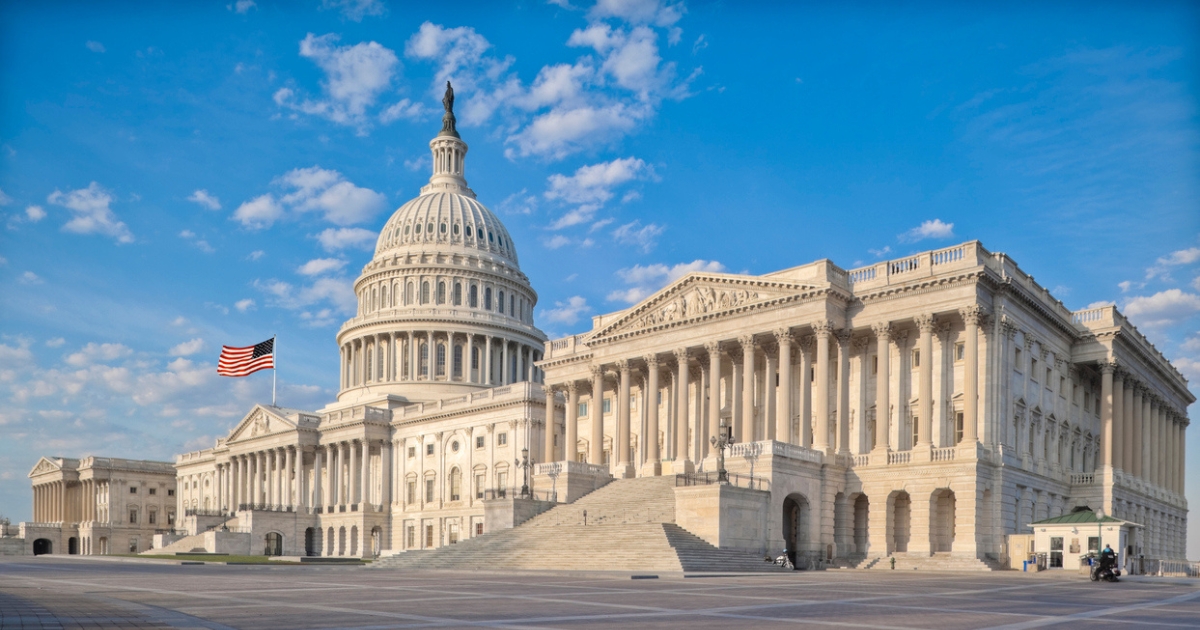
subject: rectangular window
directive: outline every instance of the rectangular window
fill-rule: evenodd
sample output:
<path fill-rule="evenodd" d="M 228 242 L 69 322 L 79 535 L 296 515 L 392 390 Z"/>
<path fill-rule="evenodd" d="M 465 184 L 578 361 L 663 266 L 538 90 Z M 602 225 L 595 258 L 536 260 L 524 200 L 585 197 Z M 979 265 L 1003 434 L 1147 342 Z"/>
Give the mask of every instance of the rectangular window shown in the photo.
<path fill-rule="evenodd" d="M 507 472 L 497 473 L 497 497 L 502 498 L 506 497 L 507 485 Z"/>
<path fill-rule="evenodd" d="M 477 449 L 481 449 L 485 447 L 485 436 L 477 436 L 475 441 L 475 445 Z"/>
<path fill-rule="evenodd" d="M 135 487 L 130 487 L 129 490 L 130 490 L 130 494 L 137 494 L 137 488 Z"/>
<path fill-rule="evenodd" d="M 410 549 L 416 547 L 415 534 L 415 526 L 409 524 L 406 529 L 406 548 Z"/>
<path fill-rule="evenodd" d="M 167 511 L 167 525 L 172 526 L 175 524 L 175 513 L 172 511 Z"/>
<path fill-rule="evenodd" d="M 426 454 L 429 455 L 434 455 L 434 444 L 431 443 L 426 445 Z"/>
<path fill-rule="evenodd" d="M 483 528 L 484 524 L 481 522 L 477 522 L 475 525 L 475 531 L 476 535 L 482 535 L 483 533 Z"/>
<path fill-rule="evenodd" d="M 612 399 L 607 397 L 603 399 L 603 405 L 602 410 L 604 414 L 610 414 L 612 411 Z"/>
<path fill-rule="evenodd" d="M 1088 552 L 1094 554 L 1099 550 L 1099 537 L 1088 537 L 1087 541 L 1088 548 Z"/>
<path fill-rule="evenodd" d="M 919 438 L 919 430 L 920 420 L 917 415 L 913 415 L 911 419 L 911 445 L 915 446 L 918 442 Z"/>
<path fill-rule="evenodd" d="M 480 473 L 475 476 L 476 493 L 475 497 L 480 500 L 485 498 L 486 482 L 486 477 L 484 473 Z"/>
<path fill-rule="evenodd" d="M 411 446 L 409 446 L 407 452 L 407 456 L 410 458 L 414 458 L 416 453 L 416 448 Z"/>
<path fill-rule="evenodd" d="M 1063 537 L 1051 537 L 1050 542 L 1049 567 L 1052 568 L 1063 568 Z"/>
<path fill-rule="evenodd" d="M 152 488 L 148 489 L 148 494 L 152 496 L 156 495 L 156 488 Z"/>
<path fill-rule="evenodd" d="M 449 524 L 448 539 L 448 544 L 456 544 L 458 541 L 458 525 L 454 523 Z"/>
<path fill-rule="evenodd" d="M 129 540 L 129 553 L 138 553 L 139 549 L 139 542 L 137 537 L 131 537 Z"/>
<path fill-rule="evenodd" d="M 955 411 L 955 443 L 956 445 L 962 442 L 964 431 L 964 413 L 961 411 Z"/>
<path fill-rule="evenodd" d="M 170 497 L 175 496 L 175 490 L 173 489 L 168 489 L 167 492 L 167 496 Z"/>
<path fill-rule="evenodd" d="M 497 444 L 502 446 L 507 444 L 507 436 L 506 432 L 502 432 L 497 434 Z"/>
<path fill-rule="evenodd" d="M 450 475 L 450 501 L 461 501 L 461 479 L 459 474 L 456 472 Z"/>
<path fill-rule="evenodd" d="M 914 349 L 911 354 L 911 368 L 920 368 L 920 353 L 919 349 Z"/>
<path fill-rule="evenodd" d="M 588 406 L 586 402 L 581 402 L 578 404 L 577 415 L 579 417 L 586 417 L 588 414 Z"/>
<path fill-rule="evenodd" d="M 954 346 L 954 358 L 955 362 L 959 362 L 964 360 L 965 356 L 965 344 L 962 342 L 957 342 Z"/>
<path fill-rule="evenodd" d="M 137 510 L 130 510 L 129 515 L 129 524 L 135 524 L 138 522 L 137 517 Z"/>
<path fill-rule="evenodd" d="M 156 512 L 152 511 L 148 512 L 148 524 L 156 524 Z"/>
<path fill-rule="evenodd" d="M 434 529 L 432 524 L 427 524 L 425 527 L 425 548 L 432 548 L 434 545 Z"/>
<path fill-rule="evenodd" d="M 407 486 L 406 501 L 409 504 L 413 504 L 415 501 L 416 489 L 416 480 L 411 480 L 407 482 Z"/>
<path fill-rule="evenodd" d="M 435 481 L 432 477 L 425 480 L 425 502 L 430 503 L 434 501 Z"/>

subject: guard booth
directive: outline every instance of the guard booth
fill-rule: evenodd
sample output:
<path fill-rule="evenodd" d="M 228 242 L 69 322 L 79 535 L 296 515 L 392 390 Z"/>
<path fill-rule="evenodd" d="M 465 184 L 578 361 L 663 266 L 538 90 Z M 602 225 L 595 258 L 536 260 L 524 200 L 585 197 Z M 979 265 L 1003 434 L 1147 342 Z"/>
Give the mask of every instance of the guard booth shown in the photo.
<path fill-rule="evenodd" d="M 1128 573 L 1135 538 L 1134 533 L 1141 525 L 1106 515 L 1098 517 L 1092 510 L 1084 508 L 1068 514 L 1031 523 L 1034 541 L 1033 546 L 1039 554 L 1046 554 L 1046 570 L 1064 570 L 1076 572 L 1088 563 L 1086 556 L 1095 556 L 1107 544 L 1118 554 L 1118 566 Z"/>

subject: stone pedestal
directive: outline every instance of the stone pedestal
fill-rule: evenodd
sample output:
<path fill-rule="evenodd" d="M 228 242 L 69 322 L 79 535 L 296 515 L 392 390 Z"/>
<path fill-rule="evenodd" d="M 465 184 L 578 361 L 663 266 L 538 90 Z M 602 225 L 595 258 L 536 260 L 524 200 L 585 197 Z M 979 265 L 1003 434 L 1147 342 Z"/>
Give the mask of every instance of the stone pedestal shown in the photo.
<path fill-rule="evenodd" d="M 564 461 L 539 464 L 534 467 L 533 482 L 534 488 L 538 496 L 548 499 L 552 497 L 555 503 L 570 503 L 612 481 L 612 477 L 607 467 L 577 462 Z"/>
<path fill-rule="evenodd" d="M 262 547 L 255 551 L 252 547 L 252 535 L 248 533 L 217 531 L 208 531 L 203 534 L 205 550 L 209 553 L 220 553 L 234 555 L 261 555 Z"/>
<path fill-rule="evenodd" d="M 537 515 L 548 510 L 556 505 L 556 503 L 534 499 L 511 497 L 487 500 L 483 501 L 484 509 L 484 526 L 485 532 L 492 532 L 515 527 L 527 521 Z"/>
<path fill-rule="evenodd" d="M 678 487 L 674 489 L 676 501 L 676 524 L 721 549 L 733 549 L 756 553 L 767 553 L 770 492 L 720 484 Z"/>

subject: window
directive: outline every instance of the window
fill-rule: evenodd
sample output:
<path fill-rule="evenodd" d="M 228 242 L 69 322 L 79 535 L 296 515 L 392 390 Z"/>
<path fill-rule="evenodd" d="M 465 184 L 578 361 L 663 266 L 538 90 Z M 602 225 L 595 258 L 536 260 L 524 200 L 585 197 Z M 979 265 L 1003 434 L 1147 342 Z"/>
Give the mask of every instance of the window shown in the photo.
<path fill-rule="evenodd" d="M 959 362 L 964 360 L 965 354 L 965 346 L 964 342 L 957 342 L 954 346 L 954 358 L 955 362 Z"/>
<path fill-rule="evenodd" d="M 434 444 L 432 443 L 428 443 L 430 444 L 426 444 L 426 454 L 429 455 L 434 455 Z"/>
<path fill-rule="evenodd" d="M 497 309 L 502 315 L 504 311 L 505 294 L 503 290 L 498 291 Z"/>
<path fill-rule="evenodd" d="M 430 302 L 430 285 L 428 281 L 426 281 L 421 283 L 421 303 L 426 304 Z"/>
<path fill-rule="evenodd" d="M 478 287 L 475 285 L 471 285 L 469 289 L 468 296 L 468 306 L 472 308 L 478 308 Z"/>
<path fill-rule="evenodd" d="M 129 524 L 136 524 L 138 521 L 138 513 L 136 509 L 131 509 L 129 512 Z"/>
<path fill-rule="evenodd" d="M 492 293 L 490 287 L 486 287 L 484 290 L 484 303 L 483 308 L 486 310 L 492 310 Z"/>
<path fill-rule="evenodd" d="M 497 498 L 505 498 L 507 489 L 507 472 L 499 472 L 497 475 Z"/>
<path fill-rule="evenodd" d="M 173 489 L 168 489 L 167 492 L 167 497 L 171 497 L 175 496 L 175 490 Z"/>
<path fill-rule="evenodd" d="M 509 316 L 511 317 L 515 316 L 515 303 L 514 298 L 510 293 L 509 300 Z"/>
<path fill-rule="evenodd" d="M 475 445 L 477 449 L 481 449 L 485 447 L 485 436 L 476 436 L 476 443 Z"/>
<path fill-rule="evenodd" d="M 489 230 L 487 234 L 489 243 L 494 242 L 494 233 L 490 231 Z"/>
<path fill-rule="evenodd" d="M 415 502 L 416 492 L 416 479 L 411 479 L 407 481 L 406 494 L 406 504 L 412 504 Z"/>
<path fill-rule="evenodd" d="M 437 376 L 445 376 L 446 372 L 446 347 L 444 343 L 439 343 L 437 346 L 437 355 L 436 372 Z"/>
<path fill-rule="evenodd" d="M 475 531 L 476 535 L 482 535 L 483 533 L 483 525 L 485 525 L 481 522 L 477 522 L 475 525 Z"/>
<path fill-rule="evenodd" d="M 413 548 L 416 546 L 415 535 L 415 526 L 409 524 L 406 529 L 406 548 Z"/>
<path fill-rule="evenodd" d="M 422 224 L 418 223 L 414 226 L 414 230 L 416 234 L 420 234 L 422 231 Z"/>
<path fill-rule="evenodd" d="M 137 537 L 131 537 L 129 540 L 129 553 L 138 553 L 139 547 L 139 542 Z"/>
<path fill-rule="evenodd" d="M 447 224 L 445 223 L 441 223 L 440 226 L 440 233 L 445 234 L 447 231 Z"/>
<path fill-rule="evenodd" d="M 152 510 L 148 512 L 148 524 L 156 524 L 157 520 L 156 512 Z"/>
<path fill-rule="evenodd" d="M 148 490 L 148 494 L 152 496 L 156 495 L 156 488 L 149 488 Z"/>
<path fill-rule="evenodd" d="M 454 224 L 452 230 L 453 235 L 457 236 L 460 232 L 460 227 L 458 224 Z"/>
<path fill-rule="evenodd" d="M 175 523 L 175 512 L 168 510 L 166 515 L 167 517 L 167 525 L 172 527 Z"/>
<path fill-rule="evenodd" d="M 431 477 L 426 479 L 425 498 L 426 503 L 433 502 L 434 498 L 435 486 L 435 479 Z"/>
<path fill-rule="evenodd" d="M 610 414 L 612 411 L 612 398 L 607 397 L 602 400 L 602 410 L 603 414 Z"/>
<path fill-rule="evenodd" d="M 437 290 L 437 304 L 444 304 L 446 301 L 446 285 L 444 281 L 438 283 Z"/>
<path fill-rule="evenodd" d="M 456 440 L 451 443 L 451 448 L 453 452 L 458 452 L 459 450 L 459 442 Z"/>
<path fill-rule="evenodd" d="M 453 306 L 462 306 L 462 287 L 461 283 L 456 282 L 454 286 L 453 293 Z"/>
<path fill-rule="evenodd" d="M 588 403 L 584 402 L 580 402 L 578 405 L 577 416 L 582 417 L 586 417 L 588 414 Z M 661 392 L 660 394 L 660 403 L 661 401 Z"/>
<path fill-rule="evenodd" d="M 451 471 L 450 476 L 450 501 L 461 501 L 461 474 L 457 468 Z"/>
<path fill-rule="evenodd" d="M 458 541 L 458 525 L 455 523 L 449 523 L 448 540 L 448 544 L 456 544 Z"/>
<path fill-rule="evenodd" d="M 434 231 L 434 223 L 430 222 L 426 224 L 426 229 L 427 233 L 432 234 Z"/>
<path fill-rule="evenodd" d="M 477 236 L 478 240 L 482 240 L 484 237 L 483 229 L 478 227 L 477 232 Z"/>
<path fill-rule="evenodd" d="M 471 354 L 471 369 L 479 369 L 479 355 L 480 357 L 479 349 L 473 347 Z"/>
<path fill-rule="evenodd" d="M 484 473 L 477 473 L 475 476 L 475 486 L 476 490 L 475 499 L 484 499 L 484 497 L 486 486 L 486 477 Z"/>
<path fill-rule="evenodd" d="M 428 374 L 429 360 L 429 347 L 427 343 L 423 342 L 420 344 L 419 359 L 419 369 L 422 376 Z"/>
<path fill-rule="evenodd" d="M 408 457 L 410 458 L 414 458 L 416 453 L 416 448 L 412 446 L 408 447 Z"/>
<path fill-rule="evenodd" d="M 962 442 L 964 431 L 964 413 L 961 411 L 955 411 L 955 443 L 956 445 Z"/>
<path fill-rule="evenodd" d="M 911 354 L 911 368 L 920 368 L 920 353 L 919 349 L 914 349 Z"/>
<path fill-rule="evenodd" d="M 1063 568 L 1063 537 L 1051 537 L 1050 542 L 1049 567 L 1052 568 Z"/>
<path fill-rule="evenodd" d="M 507 436 L 506 432 L 502 432 L 497 434 L 497 444 L 502 446 L 507 444 Z"/>
<path fill-rule="evenodd" d="M 911 445 L 917 445 L 919 438 L 919 431 L 920 419 L 916 414 L 911 417 Z"/>
<path fill-rule="evenodd" d="M 425 527 L 425 548 L 433 548 L 433 525 L 428 523 Z"/>
<path fill-rule="evenodd" d="M 130 494 L 137 494 L 137 488 L 132 486 L 128 489 L 130 490 Z M 195 487 L 194 484 L 193 487 Z"/>

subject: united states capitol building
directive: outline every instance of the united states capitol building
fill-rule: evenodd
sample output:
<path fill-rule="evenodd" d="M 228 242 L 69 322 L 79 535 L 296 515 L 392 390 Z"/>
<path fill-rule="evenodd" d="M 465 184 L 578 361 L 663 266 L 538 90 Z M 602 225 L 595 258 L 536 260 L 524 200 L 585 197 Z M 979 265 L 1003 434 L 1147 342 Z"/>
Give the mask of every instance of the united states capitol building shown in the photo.
<path fill-rule="evenodd" d="M 519 265 L 516 242 L 466 184 L 464 143 L 449 110 L 442 132 L 432 140 L 433 174 L 426 186 L 383 224 L 374 255 L 354 284 L 359 310 L 336 334 L 341 377 L 337 400 L 316 411 L 257 405 L 212 448 L 179 455 L 174 465 L 173 503 L 154 508 L 170 515 L 171 531 L 154 536 L 158 550 L 317 556 L 386 556 L 377 563 L 410 566 L 561 567 L 562 554 L 581 555 L 591 568 L 683 570 L 763 565 L 762 555 L 788 549 L 801 562 L 872 567 L 890 555 L 920 567 L 989 568 L 1008 563 L 1007 536 L 1030 532 L 1030 523 L 1088 507 L 1132 524 L 1122 553 L 1151 558 L 1183 558 L 1187 520 L 1183 472 L 1187 406 L 1195 400 L 1181 375 L 1114 306 L 1071 312 L 1010 258 L 974 241 L 848 271 L 825 259 L 762 275 L 691 273 L 627 309 L 597 316 L 589 332 L 551 341 L 533 323 L 537 294 Z M 47 460 L 32 475 L 40 529 L 26 534 L 54 538 L 57 553 L 74 537 L 82 554 L 127 549 L 127 506 L 109 510 L 113 495 L 128 503 L 127 490 L 98 493 Z M 729 482 L 718 480 L 718 435 L 732 437 L 722 456 Z"/>

